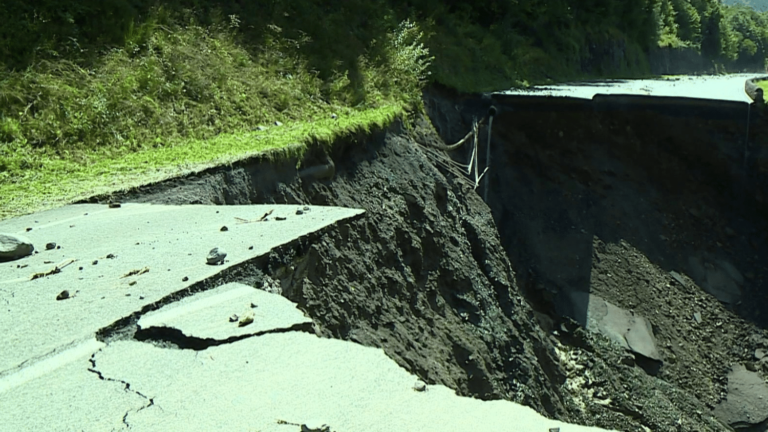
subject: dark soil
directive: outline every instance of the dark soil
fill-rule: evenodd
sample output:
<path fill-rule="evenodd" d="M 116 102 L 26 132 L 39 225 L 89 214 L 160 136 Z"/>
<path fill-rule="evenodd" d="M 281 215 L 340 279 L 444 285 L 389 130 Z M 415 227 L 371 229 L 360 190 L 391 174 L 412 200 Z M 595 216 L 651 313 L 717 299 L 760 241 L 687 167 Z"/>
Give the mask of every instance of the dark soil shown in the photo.
<path fill-rule="evenodd" d="M 450 386 L 463 395 L 520 402 L 554 418 L 627 431 L 729 431 L 711 412 L 726 395 L 727 374 L 733 365 L 748 363 L 766 378 L 768 368 L 754 359 L 756 348 L 768 348 L 765 283 L 768 277 L 765 211 L 760 199 L 763 181 L 760 148 L 761 127 L 756 124 L 747 170 L 740 170 L 742 152 L 732 144 L 744 130 L 736 121 L 672 117 L 650 112 L 514 111 L 495 100 L 501 111 L 495 120 L 488 206 L 465 180 L 435 162 L 439 154 L 425 149 L 461 138 L 469 130 L 472 116 L 482 116 L 491 101 L 436 92 L 426 95 L 431 121 L 422 118 L 366 136 L 362 135 L 312 150 L 300 160 L 255 160 L 131 191 L 117 198 L 124 202 L 225 205 L 259 203 L 332 205 L 365 208 L 365 218 L 342 223 L 312 241 L 270 257 L 269 276 L 280 283 L 279 290 L 313 317 L 318 335 L 346 339 L 381 348 L 394 360 L 426 381 Z M 627 351 L 558 313 L 558 300 L 570 290 L 588 291 L 650 320 L 663 361 L 658 364 Z M 706 269 L 726 260 L 743 276 L 738 298 L 725 305 L 701 288 L 696 262 Z M 452 153 L 453 159 L 466 162 L 465 148 Z"/>

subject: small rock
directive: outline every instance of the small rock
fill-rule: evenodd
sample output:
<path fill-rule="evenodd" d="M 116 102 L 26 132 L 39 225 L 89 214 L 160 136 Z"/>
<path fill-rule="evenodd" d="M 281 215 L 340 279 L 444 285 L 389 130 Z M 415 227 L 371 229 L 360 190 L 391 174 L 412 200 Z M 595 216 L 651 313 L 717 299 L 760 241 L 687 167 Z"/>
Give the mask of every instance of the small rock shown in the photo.
<path fill-rule="evenodd" d="M 6 233 L 0 233 L 0 261 L 8 261 L 22 258 L 32 254 L 34 250 L 34 246 L 28 238 L 22 236 Z"/>
<path fill-rule="evenodd" d="M 63 291 L 57 295 L 56 300 L 59 301 L 64 300 L 70 298 L 70 293 L 67 291 L 69 290 L 65 290 Z"/>
<path fill-rule="evenodd" d="M 133 286 L 137 284 L 137 281 L 132 281 L 127 285 L 132 286 Z"/>
<path fill-rule="evenodd" d="M 182 278 L 183 283 L 184 282 L 186 282 L 190 279 L 186 276 Z"/>
<path fill-rule="evenodd" d="M 208 265 L 218 265 L 223 263 L 227 255 L 226 251 L 222 248 L 213 248 L 209 253 L 206 259 Z"/>
<path fill-rule="evenodd" d="M 32 231 L 33 228 L 29 227 L 27 227 L 26 230 L 26 232 L 28 232 Z"/>
<path fill-rule="evenodd" d="M 304 208 L 303 206 L 303 211 L 305 211 L 306 212 L 311 210 L 310 207 L 306 206 Z"/>
<path fill-rule="evenodd" d="M 50 242 L 45 245 L 46 250 L 52 250 L 56 248 L 57 246 L 55 242 Z"/>
<path fill-rule="evenodd" d="M 248 311 L 242 316 L 241 316 L 238 322 L 238 327 L 244 327 L 254 322 L 254 315 L 253 311 Z"/>
<path fill-rule="evenodd" d="M 221 232 L 225 232 L 228 231 L 228 227 L 226 226 L 222 226 L 220 229 Z"/>
<path fill-rule="evenodd" d="M 700 312 L 695 312 L 693 315 L 694 320 L 698 323 L 701 323 L 702 321 L 702 316 Z"/>
<path fill-rule="evenodd" d="M 279 121 L 275 121 L 274 124 L 275 126 L 279 127 L 283 125 L 283 123 Z"/>
<path fill-rule="evenodd" d="M 251 246 L 247 249 L 252 250 L 254 249 L 254 246 Z"/>
<path fill-rule="evenodd" d="M 285 217 L 277 216 L 276 215 L 275 220 L 280 221 L 284 221 L 288 218 Z"/>
<path fill-rule="evenodd" d="M 229 322 L 238 322 L 239 320 L 239 316 L 236 314 L 234 314 L 229 317 Z"/>
<path fill-rule="evenodd" d="M 427 387 L 426 383 L 420 380 L 417 380 L 412 389 L 418 392 L 422 392 L 426 391 Z"/>
<path fill-rule="evenodd" d="M 106 256 L 107 259 L 115 259 L 117 256 L 113 254 L 112 255 L 111 253 Z"/>
<path fill-rule="evenodd" d="M 98 260 L 94 260 L 92 263 L 92 265 L 96 265 L 98 264 Z"/>
<path fill-rule="evenodd" d="M 255 128 L 255 130 L 259 131 L 263 131 L 267 130 L 267 127 L 263 126 L 260 125 Z"/>
<path fill-rule="evenodd" d="M 108 208 L 114 209 L 117 208 L 121 208 L 121 203 L 119 202 L 111 202 L 108 204 Z"/>
<path fill-rule="evenodd" d="M 330 432 L 330 427 L 326 424 L 322 422 L 316 421 L 311 421 L 301 425 L 301 432 Z"/>
<path fill-rule="evenodd" d="M 760 360 L 766 357 L 766 350 L 761 348 L 756 349 L 756 350 L 754 354 L 755 359 Z"/>
<path fill-rule="evenodd" d="M 338 115 L 334 113 L 332 114 L 331 115 L 331 119 L 335 119 L 334 120 L 338 118 Z"/>
<path fill-rule="evenodd" d="M 303 215 L 304 213 L 304 211 L 300 209 L 297 209 L 295 214 L 298 215 Z"/>
<path fill-rule="evenodd" d="M 79 270 L 82 271 L 83 269 L 82 265 L 81 267 L 80 265 Z"/>
<path fill-rule="evenodd" d="M 61 248 L 61 246 L 60 245 L 56 245 L 55 248 L 55 249 L 60 250 Z"/>
<path fill-rule="evenodd" d="M 744 365 L 747 370 L 753 372 L 757 372 L 758 370 L 758 369 L 757 365 L 753 362 L 745 362 Z"/>

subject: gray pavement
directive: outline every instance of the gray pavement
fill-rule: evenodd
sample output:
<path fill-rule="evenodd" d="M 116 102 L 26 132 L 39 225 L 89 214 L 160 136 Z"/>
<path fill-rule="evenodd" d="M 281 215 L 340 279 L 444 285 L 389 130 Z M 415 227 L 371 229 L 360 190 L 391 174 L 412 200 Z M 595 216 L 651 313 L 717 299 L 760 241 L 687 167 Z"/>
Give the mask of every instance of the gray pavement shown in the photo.
<path fill-rule="evenodd" d="M 118 210 L 96 205 L 67 207 L 0 223 L 0 232 L 25 233 L 41 252 L 24 259 L 0 264 L 0 324 L 4 328 L 0 358 L 0 431 L 299 431 L 304 426 L 328 424 L 335 431 L 485 431 L 516 430 L 576 432 L 600 430 L 545 419 L 530 409 L 507 401 L 488 402 L 456 396 L 451 389 L 440 386 L 419 387 L 417 378 L 401 368 L 381 350 L 315 336 L 309 319 L 284 297 L 234 282 L 192 294 L 190 285 L 216 275 L 227 268 L 265 254 L 273 248 L 347 218 L 358 217 L 363 210 L 314 207 L 297 216 L 295 206 L 229 206 L 225 207 L 125 205 Z M 105 343 L 94 338 L 99 330 L 129 315 L 136 320 L 123 322 L 131 330 Z M 204 258 L 213 246 L 228 250 L 227 260 L 221 265 L 207 265 Z M 46 273 L 58 264 L 61 271 L 34 278 L 35 273 Z M 60 249 L 40 250 L 47 242 L 56 242 Z M 55 299 L 64 288 L 72 293 L 68 299 Z"/>
<path fill-rule="evenodd" d="M 623 80 L 619 79 L 569 83 L 545 86 L 536 86 L 529 89 L 513 89 L 496 93 L 510 95 L 566 97 L 586 99 L 591 99 L 596 95 L 639 95 L 665 97 L 679 97 L 707 99 L 753 103 L 745 91 L 745 82 L 750 79 L 765 76 L 765 74 L 731 74 L 729 75 L 695 76 L 677 76 L 655 79 Z"/>
<path fill-rule="evenodd" d="M 0 222 L 0 232 L 23 233 L 35 243 L 40 252 L 27 258 L 0 264 L 0 328 L 7 329 L 0 336 L 0 346 L 13 348 L 0 351 L 0 380 L 22 367 L 43 359 L 79 342 L 91 339 L 97 331 L 199 281 L 209 278 L 232 266 L 265 254 L 275 247 L 344 219 L 360 215 L 363 210 L 322 207 L 315 207 L 301 215 L 296 215 L 296 206 L 162 206 L 127 204 L 116 210 L 98 205 L 76 205 Z M 205 258 L 212 247 L 222 247 L 229 251 L 226 263 L 217 266 L 207 265 Z M 69 262 L 60 272 L 32 280 L 33 275 L 46 272 Z M 258 219 L 271 210 L 275 211 L 264 222 L 238 223 Z M 45 250 L 44 245 L 54 241 L 61 249 Z M 69 292 L 69 299 L 56 300 L 65 289 Z"/>

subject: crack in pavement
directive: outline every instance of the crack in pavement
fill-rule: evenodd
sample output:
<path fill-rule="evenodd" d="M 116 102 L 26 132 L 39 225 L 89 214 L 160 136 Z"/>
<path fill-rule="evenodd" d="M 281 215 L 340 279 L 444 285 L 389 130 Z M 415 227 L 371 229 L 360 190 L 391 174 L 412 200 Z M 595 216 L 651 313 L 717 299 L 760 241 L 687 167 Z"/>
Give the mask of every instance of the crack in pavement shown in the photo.
<path fill-rule="evenodd" d="M 250 334 L 234 336 L 224 339 L 200 338 L 186 335 L 179 329 L 167 327 L 151 327 L 147 329 L 139 329 L 134 335 L 134 339 L 138 341 L 152 343 L 163 348 L 172 348 L 186 350 L 202 351 L 208 348 L 222 345 L 231 344 L 246 339 L 271 334 L 277 334 L 293 332 L 302 332 L 314 334 L 312 323 L 300 323 L 288 327 L 266 330 Z"/>
<path fill-rule="evenodd" d="M 86 370 L 97 375 L 100 380 L 105 381 L 109 381 L 123 384 L 125 392 L 132 393 L 146 400 L 147 404 L 136 410 L 129 410 L 123 415 L 122 420 L 123 424 L 125 424 L 127 428 L 131 427 L 127 420 L 128 415 L 133 411 L 137 413 L 145 409 L 155 406 L 154 398 L 149 397 L 137 390 L 132 389 L 130 383 L 122 380 L 106 377 L 103 373 L 96 369 L 96 355 L 104 349 L 102 348 L 92 354 L 89 360 L 91 367 Z"/>

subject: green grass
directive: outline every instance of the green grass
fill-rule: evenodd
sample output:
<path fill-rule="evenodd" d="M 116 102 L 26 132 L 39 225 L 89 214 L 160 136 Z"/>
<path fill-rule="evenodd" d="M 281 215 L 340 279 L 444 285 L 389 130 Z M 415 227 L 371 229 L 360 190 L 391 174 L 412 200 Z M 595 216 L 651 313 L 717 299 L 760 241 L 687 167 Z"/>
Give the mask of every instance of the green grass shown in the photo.
<path fill-rule="evenodd" d="M 755 83 L 759 88 L 763 89 L 764 93 L 768 95 L 768 80 L 764 80 L 762 81 L 758 81 Z"/>
<path fill-rule="evenodd" d="M 0 219 L 60 206 L 83 199 L 239 161 L 265 152 L 275 158 L 285 149 L 299 153 L 310 142 L 329 142 L 347 133 L 384 125 L 408 109 L 420 109 L 420 93 L 431 58 L 421 43 L 420 28 L 406 20 L 379 38 L 374 51 L 358 57 L 352 71 L 342 66 L 322 78 L 301 53 L 311 41 L 287 39 L 275 25 L 267 30 L 268 36 L 257 47 L 249 47 L 238 38 L 236 18 L 206 26 L 176 21 L 161 10 L 151 19 L 128 33 L 124 47 L 110 49 L 88 64 L 62 59 L 41 61 L 22 71 L 0 71 Z M 272 125 L 277 120 L 285 125 L 255 133 L 257 125 Z"/>
<path fill-rule="evenodd" d="M 404 113 L 402 106 L 390 105 L 360 111 L 348 109 L 340 112 L 338 119 L 325 118 L 270 127 L 266 130 L 231 134 L 222 134 L 210 139 L 181 139 L 171 145 L 132 152 L 122 155 L 83 162 L 63 159 L 51 159 L 44 162 L 36 169 L 17 172 L 12 180 L 7 180 L 0 184 L 0 220 L 61 206 L 97 195 L 102 195 L 197 172 L 216 166 L 227 165 L 259 155 L 278 157 L 282 154 L 299 154 L 311 143 L 329 143 L 344 135 L 360 131 L 369 131 L 375 127 L 383 127 Z"/>

